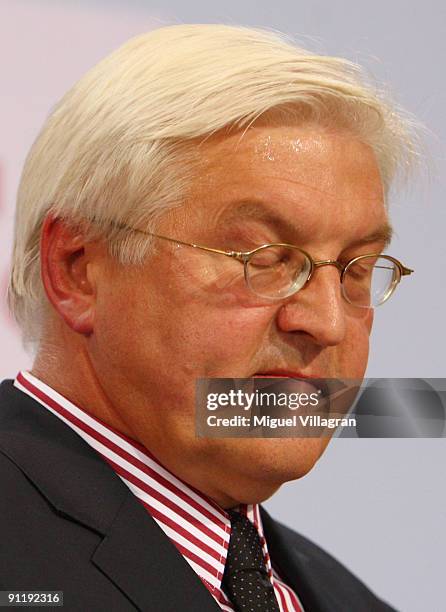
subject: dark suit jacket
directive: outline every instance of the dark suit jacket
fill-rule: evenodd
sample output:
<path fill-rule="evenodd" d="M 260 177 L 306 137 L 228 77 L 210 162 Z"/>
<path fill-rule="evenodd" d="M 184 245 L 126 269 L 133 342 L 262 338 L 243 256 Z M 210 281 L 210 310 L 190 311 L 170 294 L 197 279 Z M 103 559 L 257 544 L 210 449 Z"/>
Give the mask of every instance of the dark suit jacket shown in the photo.
<path fill-rule="evenodd" d="M 138 610 L 160 612 L 218 612 L 219 607 L 192 569 L 134 495 L 102 458 L 70 428 L 40 404 L 14 387 L 11 379 L 0 383 L 0 590 L 62 590 L 64 594 L 64 610 L 84 612 L 122 612 Z M 342 565 L 310 541 L 277 522 L 262 508 L 261 513 L 270 555 L 281 576 L 298 594 L 307 612 L 388 612 L 392 609 L 377 598 Z"/>

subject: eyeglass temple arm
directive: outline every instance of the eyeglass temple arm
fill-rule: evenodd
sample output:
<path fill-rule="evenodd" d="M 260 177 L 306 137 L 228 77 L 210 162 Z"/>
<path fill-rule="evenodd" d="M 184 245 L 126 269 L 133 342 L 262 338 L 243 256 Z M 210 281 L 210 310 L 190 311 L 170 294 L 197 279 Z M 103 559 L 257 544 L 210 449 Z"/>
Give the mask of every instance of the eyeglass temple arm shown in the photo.
<path fill-rule="evenodd" d="M 122 229 L 130 229 L 137 232 L 152 236 L 169 241 L 176 244 L 181 244 L 186 246 L 190 246 L 196 248 L 207 251 L 225 255 L 226 256 L 239 259 L 239 260 L 244 261 L 243 256 L 248 254 L 240 252 L 230 251 L 226 251 L 203 246 L 198 244 L 185 242 L 180 240 L 171 238 L 166 236 L 131 227 L 125 224 L 114 222 L 111 224 Z"/>
<path fill-rule="evenodd" d="M 162 235 L 156 234 L 149 232 L 142 232 L 177 244 L 188 246 L 200 249 L 206 251 L 221 254 L 233 258 L 237 259 L 243 262 L 244 261 L 244 257 L 247 253 L 232 251 L 226 251 L 200 245 L 194 243 L 190 243 L 168 237 Z M 142 231 L 141 229 L 137 231 Z"/>

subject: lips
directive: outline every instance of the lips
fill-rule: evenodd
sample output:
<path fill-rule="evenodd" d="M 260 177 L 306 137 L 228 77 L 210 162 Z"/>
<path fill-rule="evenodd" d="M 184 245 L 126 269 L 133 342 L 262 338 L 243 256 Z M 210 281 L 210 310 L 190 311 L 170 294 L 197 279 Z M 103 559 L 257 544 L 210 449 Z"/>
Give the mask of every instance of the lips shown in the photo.
<path fill-rule="evenodd" d="M 321 376 L 314 374 L 304 373 L 296 371 L 290 370 L 280 369 L 275 370 L 258 372 L 252 375 L 252 378 L 289 378 L 298 379 L 317 378 L 321 378 Z"/>

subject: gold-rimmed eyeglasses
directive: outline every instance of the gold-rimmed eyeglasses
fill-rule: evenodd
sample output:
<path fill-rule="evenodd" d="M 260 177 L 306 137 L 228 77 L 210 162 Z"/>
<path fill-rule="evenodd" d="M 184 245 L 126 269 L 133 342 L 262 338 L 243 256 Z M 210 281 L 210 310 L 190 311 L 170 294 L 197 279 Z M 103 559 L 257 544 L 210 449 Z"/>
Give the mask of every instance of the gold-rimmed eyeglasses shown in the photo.
<path fill-rule="evenodd" d="M 316 268 L 327 265 L 333 265 L 339 269 L 342 295 L 352 305 L 362 308 L 373 308 L 386 302 L 394 292 L 402 277 L 414 273 L 393 256 L 373 253 L 356 256 L 344 264 L 336 260 L 314 260 L 311 255 L 299 247 L 285 243 L 264 244 L 249 251 L 227 251 L 188 242 L 138 229 L 119 223 L 112 223 L 117 227 L 138 232 L 177 244 L 182 245 L 232 258 L 244 264 L 244 275 L 247 286 L 255 295 L 268 300 L 279 300 L 287 298 L 304 288 L 310 281 Z"/>

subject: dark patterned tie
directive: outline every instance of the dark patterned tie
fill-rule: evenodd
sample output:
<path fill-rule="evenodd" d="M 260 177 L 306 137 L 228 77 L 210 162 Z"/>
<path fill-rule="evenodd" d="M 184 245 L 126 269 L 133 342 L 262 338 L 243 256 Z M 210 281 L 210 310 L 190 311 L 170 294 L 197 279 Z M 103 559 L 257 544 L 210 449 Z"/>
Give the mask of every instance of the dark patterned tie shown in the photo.
<path fill-rule="evenodd" d="M 267 570 L 264 560 L 261 542 L 256 528 L 248 518 L 237 511 L 228 510 L 232 528 L 222 585 L 234 606 L 236 612 L 280 612 L 276 597 Z"/>

